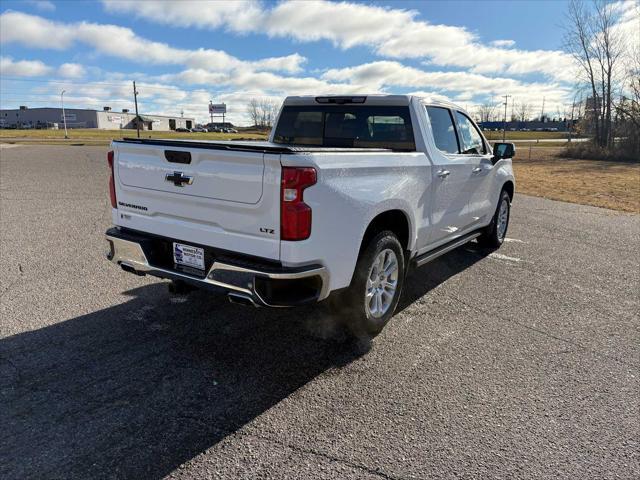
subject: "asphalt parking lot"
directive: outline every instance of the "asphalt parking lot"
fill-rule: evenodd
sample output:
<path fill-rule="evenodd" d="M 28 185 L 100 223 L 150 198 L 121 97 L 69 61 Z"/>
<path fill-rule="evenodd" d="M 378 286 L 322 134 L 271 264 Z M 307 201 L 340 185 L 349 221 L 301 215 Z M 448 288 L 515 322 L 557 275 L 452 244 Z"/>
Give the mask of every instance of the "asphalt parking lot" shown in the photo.
<path fill-rule="evenodd" d="M 127 275 L 105 260 L 103 233 L 109 225 L 105 147 L 18 146 L 0 149 L 0 318 L 0 478 L 276 478 L 379 479 L 448 478 L 640 478 L 640 393 L 639 260 L 640 216 L 517 195 L 507 244 L 493 255 L 473 246 L 463 247 L 410 275 L 398 315 L 371 345 L 341 343 L 332 339 L 333 319 L 321 308 L 266 310 L 229 304 L 223 296 L 200 292 L 170 297 L 164 281 Z"/>

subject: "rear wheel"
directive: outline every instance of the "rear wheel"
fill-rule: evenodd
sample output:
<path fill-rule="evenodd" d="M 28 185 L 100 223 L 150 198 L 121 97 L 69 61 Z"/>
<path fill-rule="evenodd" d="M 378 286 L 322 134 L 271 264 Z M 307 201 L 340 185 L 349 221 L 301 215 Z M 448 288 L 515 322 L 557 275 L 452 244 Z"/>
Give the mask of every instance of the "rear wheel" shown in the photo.
<path fill-rule="evenodd" d="M 392 231 L 383 231 L 375 236 L 367 245 L 359 256 L 351 284 L 346 290 L 332 296 L 331 305 L 335 314 L 339 315 L 347 329 L 355 336 L 366 336 L 373 337 L 380 333 L 393 315 L 401 293 L 404 279 L 405 267 L 403 251 L 397 236 Z"/>
<path fill-rule="evenodd" d="M 499 248 L 502 244 L 506 236 L 508 226 L 510 217 L 510 210 L 511 200 L 509 195 L 504 189 L 500 195 L 498 205 L 491 222 L 484 230 L 482 234 L 478 239 L 478 243 L 483 246 L 490 248 Z"/>

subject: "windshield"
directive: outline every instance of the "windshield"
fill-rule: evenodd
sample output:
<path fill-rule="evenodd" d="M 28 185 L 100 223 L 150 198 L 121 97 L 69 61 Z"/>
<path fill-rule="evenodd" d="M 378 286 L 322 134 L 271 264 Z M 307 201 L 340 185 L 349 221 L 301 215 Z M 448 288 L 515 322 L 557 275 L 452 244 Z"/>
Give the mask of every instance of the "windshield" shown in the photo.
<path fill-rule="evenodd" d="M 274 142 L 281 144 L 345 148 L 380 148 L 411 151 L 415 151 L 415 145 L 410 115 L 409 106 L 371 106 L 355 105 L 323 106 L 310 105 L 306 106 L 285 106 L 281 114 L 274 135 Z"/>

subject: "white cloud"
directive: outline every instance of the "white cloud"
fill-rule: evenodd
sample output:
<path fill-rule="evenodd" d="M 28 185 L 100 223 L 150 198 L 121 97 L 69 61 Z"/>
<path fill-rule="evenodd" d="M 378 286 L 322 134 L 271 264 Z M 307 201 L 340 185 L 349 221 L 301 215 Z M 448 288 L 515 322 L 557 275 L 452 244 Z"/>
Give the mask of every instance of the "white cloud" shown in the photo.
<path fill-rule="evenodd" d="M 240 32 L 250 30 L 262 20 L 263 12 L 259 3 L 255 1 L 245 1 L 241 0 L 229 1 L 186 0 L 180 2 L 162 1 L 154 2 L 121 0 L 103 2 L 107 11 L 115 13 L 122 13 L 131 14 L 137 17 L 151 20 L 160 23 L 183 27 L 212 28 L 226 27 L 232 30 Z"/>
<path fill-rule="evenodd" d="M 171 47 L 167 44 L 146 39 L 135 34 L 131 29 L 115 25 L 90 23 L 89 22 L 69 23 L 54 22 L 40 17 L 19 12 L 9 11 L 0 15 L 0 40 L 1 44 L 16 43 L 30 47 L 53 49 L 65 49 L 78 42 L 91 46 L 100 53 L 137 62 L 153 64 L 184 65 L 193 68 L 213 70 L 229 70 L 243 67 L 264 70 L 276 70 L 291 73 L 299 72 L 306 59 L 298 54 L 252 61 L 243 61 L 220 50 L 206 49 L 189 50 Z"/>
<path fill-rule="evenodd" d="M 67 78 L 78 78 L 82 77 L 86 74 L 86 70 L 82 65 L 74 63 L 63 63 L 58 69 L 58 75 Z"/>
<path fill-rule="evenodd" d="M 621 38 L 623 43 L 628 47 L 631 52 L 640 50 L 640 1 L 635 0 L 618 1 L 612 4 L 612 10 L 619 14 L 618 21 L 614 26 L 614 31 Z"/>
<path fill-rule="evenodd" d="M 25 60 L 15 61 L 10 57 L 1 56 L 0 59 L 0 71 L 3 76 L 35 77 L 48 74 L 53 70 L 48 66 L 38 60 Z"/>
<path fill-rule="evenodd" d="M 464 27 L 431 24 L 418 18 L 418 11 L 347 2 L 331 2 L 324 0 L 299 2 L 285 0 L 269 8 L 255 1 L 239 2 L 198 1 L 182 2 L 169 2 L 165 0 L 149 0 L 142 2 L 131 0 L 102 0 L 108 11 L 130 14 L 156 22 L 174 26 L 209 28 L 225 28 L 238 32 L 264 33 L 270 36 L 287 37 L 302 42 L 327 40 L 340 48 L 346 49 L 356 46 L 368 46 L 381 56 L 391 58 L 422 58 L 435 65 L 467 68 L 475 72 L 484 73 L 488 72 L 521 75 L 532 73 L 543 73 L 557 80 L 572 81 L 574 77 L 571 57 L 563 52 L 543 50 L 530 51 L 507 48 L 513 46 L 513 40 L 499 40 L 487 45 Z"/>
<path fill-rule="evenodd" d="M 490 42 L 490 44 L 495 47 L 503 47 L 507 48 L 515 46 L 515 41 L 511 40 L 497 40 Z"/>
<path fill-rule="evenodd" d="M 523 82 L 515 79 L 503 77 L 491 77 L 471 72 L 458 72 L 426 71 L 404 65 L 394 61 L 378 61 L 353 67 L 327 70 L 322 76 L 323 81 L 344 82 L 358 85 L 366 91 L 371 90 L 384 91 L 390 89 L 408 91 L 427 89 L 430 97 L 436 94 L 445 95 L 466 101 L 473 98 L 498 97 L 507 93 L 519 102 L 524 101 L 538 105 L 544 96 L 549 105 L 562 104 L 569 97 L 570 88 L 557 83 Z"/>
<path fill-rule="evenodd" d="M 17 43 L 29 47 L 62 50 L 67 49 L 72 44 L 74 37 L 72 29 L 67 28 L 63 28 L 63 25 L 38 16 L 26 14 L 20 12 L 8 11 L 0 15 L 0 43 L 4 44 L 9 43 Z"/>

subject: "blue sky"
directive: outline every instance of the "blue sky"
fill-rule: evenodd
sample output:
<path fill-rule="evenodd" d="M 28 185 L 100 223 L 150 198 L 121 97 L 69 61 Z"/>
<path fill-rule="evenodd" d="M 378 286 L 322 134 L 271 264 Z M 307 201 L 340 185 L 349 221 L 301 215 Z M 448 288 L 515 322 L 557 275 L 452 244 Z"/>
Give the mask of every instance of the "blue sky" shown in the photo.
<path fill-rule="evenodd" d="M 288 94 L 347 93 L 414 93 L 450 99 L 471 108 L 509 93 L 516 103 L 524 102 L 537 112 L 544 96 L 551 115 L 569 101 L 577 74 L 569 56 L 562 52 L 562 23 L 567 7 L 566 1 L 419 2 L 415 1 L 349 2 L 268 2 L 264 1 L 208 2 L 203 0 L 190 2 L 107 0 L 100 2 L 62 1 L 0 1 L 1 76 L 0 105 L 3 109 L 25 104 L 33 107 L 57 104 L 60 90 L 65 89 L 68 106 L 99 108 L 106 104 L 116 109 L 132 107 L 131 80 L 138 81 L 141 109 L 148 113 L 184 114 L 205 120 L 208 100 L 227 102 L 232 120 L 241 123 L 246 120 L 246 101 L 253 96 L 277 102 Z M 624 33 L 638 31 L 638 1 L 619 2 Z"/>

